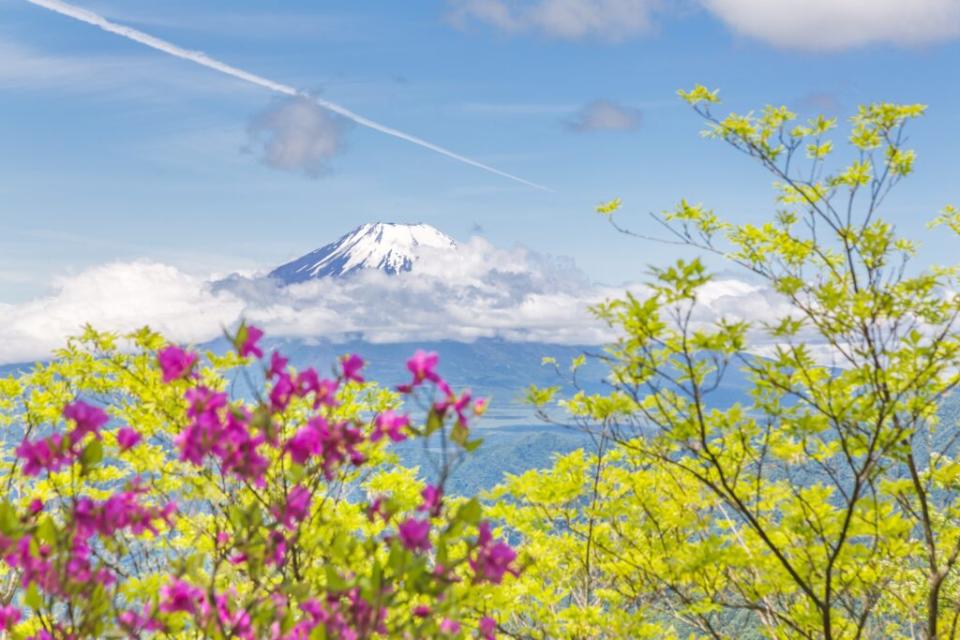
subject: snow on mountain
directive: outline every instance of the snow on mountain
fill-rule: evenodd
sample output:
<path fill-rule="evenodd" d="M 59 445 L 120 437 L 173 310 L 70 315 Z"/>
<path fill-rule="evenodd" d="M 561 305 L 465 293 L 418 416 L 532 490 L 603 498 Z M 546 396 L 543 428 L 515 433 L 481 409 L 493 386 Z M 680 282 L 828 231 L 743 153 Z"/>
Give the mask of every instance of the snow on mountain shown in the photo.
<path fill-rule="evenodd" d="M 375 269 L 391 274 L 411 270 L 421 248 L 451 250 L 456 248 L 455 241 L 434 227 L 424 224 L 369 223 L 361 226 L 334 242 L 315 250 L 272 271 L 269 276 L 288 284 L 298 283 L 317 278 L 338 277 L 364 269 Z"/>

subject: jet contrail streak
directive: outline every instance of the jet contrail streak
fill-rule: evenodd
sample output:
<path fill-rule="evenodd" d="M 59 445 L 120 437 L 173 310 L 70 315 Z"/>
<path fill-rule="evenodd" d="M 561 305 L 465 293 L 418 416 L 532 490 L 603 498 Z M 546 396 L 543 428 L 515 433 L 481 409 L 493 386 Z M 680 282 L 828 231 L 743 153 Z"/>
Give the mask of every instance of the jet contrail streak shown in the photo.
<path fill-rule="evenodd" d="M 284 95 L 307 98 L 322 108 L 340 115 L 360 125 L 425 148 L 461 162 L 540 190 L 553 191 L 548 188 L 461 155 L 420 138 L 376 122 L 335 103 L 314 96 L 290 86 L 245 71 L 214 59 L 201 52 L 187 50 L 161 39 L 135 29 L 112 22 L 94 12 L 57 0 L 25 0 L 35 5 L 95 26 L 103 30 L 137 42 L 152 48 Z"/>

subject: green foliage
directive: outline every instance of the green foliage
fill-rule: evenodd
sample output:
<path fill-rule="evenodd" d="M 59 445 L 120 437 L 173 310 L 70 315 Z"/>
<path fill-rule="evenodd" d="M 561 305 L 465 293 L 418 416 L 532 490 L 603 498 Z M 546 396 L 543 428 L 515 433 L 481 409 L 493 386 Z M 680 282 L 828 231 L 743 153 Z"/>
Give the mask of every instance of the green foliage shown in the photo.
<path fill-rule="evenodd" d="M 915 153 L 903 147 L 905 125 L 925 111 L 920 105 L 873 104 L 862 107 L 851 121 L 847 162 L 837 163 L 836 119 L 819 116 L 801 124 L 786 107 L 767 107 L 757 113 L 714 116 L 719 94 L 700 86 L 680 94 L 707 123 L 706 136 L 722 140 L 772 172 L 777 206 L 768 223 L 732 223 L 687 200 L 658 218 L 673 234 L 666 240 L 717 255 L 763 279 L 787 304 L 787 312 L 766 322 L 698 321 L 694 310 L 711 276 L 698 258 L 653 269 L 647 297 L 628 296 L 596 306 L 595 313 L 622 336 L 606 350 L 611 392 L 577 395 L 559 402 L 571 425 L 594 435 L 595 451 L 564 456 L 550 469 L 512 477 L 493 493 L 497 513 L 522 540 L 534 564 L 511 588 L 512 628 L 519 637 L 616 638 L 955 638 L 960 631 L 960 436 L 955 419 L 941 425 L 941 406 L 960 382 L 958 267 L 919 268 L 909 264 L 918 247 L 880 216 L 886 194 L 914 168 Z M 752 384 L 748 402 L 719 409 L 710 396 L 733 367 L 746 372 Z M 532 389 L 527 393 L 545 416 L 556 391 Z M 948 206 L 934 222 L 960 233 L 957 210 Z M 617 203 L 600 209 L 617 229 Z M 748 353 L 759 344 L 767 344 L 761 355 Z"/>

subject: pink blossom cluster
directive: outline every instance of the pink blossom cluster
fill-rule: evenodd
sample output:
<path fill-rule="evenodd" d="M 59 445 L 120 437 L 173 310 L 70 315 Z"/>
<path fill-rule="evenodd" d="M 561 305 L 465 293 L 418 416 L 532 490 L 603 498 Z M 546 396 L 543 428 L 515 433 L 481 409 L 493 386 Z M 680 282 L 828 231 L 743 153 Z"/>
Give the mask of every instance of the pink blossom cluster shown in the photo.
<path fill-rule="evenodd" d="M 82 497 L 76 500 L 73 513 L 77 536 L 81 539 L 88 539 L 95 534 L 111 538 L 117 531 L 128 530 L 136 536 L 148 531 L 155 536 L 159 534 L 156 524 L 162 522 L 168 526 L 172 526 L 172 518 L 177 509 L 176 504 L 170 501 L 161 508 L 145 506 L 138 502 L 138 497 L 146 491 L 137 483 L 128 489 L 114 494 L 103 502 L 97 502 L 88 497 Z"/>
<path fill-rule="evenodd" d="M 68 432 L 66 437 L 58 433 L 33 441 L 25 438 L 16 450 L 16 455 L 24 460 L 23 474 L 34 477 L 43 471 L 55 472 L 69 465 L 81 455 L 80 445 L 87 434 L 93 434 L 96 438 L 100 438 L 99 430 L 109 421 L 108 415 L 101 409 L 79 400 L 67 405 L 63 410 L 63 416 L 74 423 L 74 428 Z"/>
<path fill-rule="evenodd" d="M 501 540 L 493 538 L 489 522 L 481 522 L 478 527 L 479 531 L 474 557 L 470 561 L 470 565 L 475 572 L 477 581 L 486 581 L 496 584 L 501 584 L 504 574 L 518 575 L 518 570 L 515 564 L 517 554 L 509 545 Z"/>
<path fill-rule="evenodd" d="M 209 594 L 204 590 L 178 578 L 173 578 L 160 589 L 158 611 L 165 614 L 184 613 L 189 614 L 199 621 L 202 627 L 212 626 L 222 632 L 227 637 L 238 638 L 242 640 L 253 640 L 257 637 L 248 611 L 231 607 L 231 599 L 235 599 L 235 594 Z M 138 628 L 163 627 L 148 616 L 129 616 L 129 625 Z"/>
<path fill-rule="evenodd" d="M 300 607 L 306 615 L 293 629 L 290 633 L 277 640 L 309 640 L 317 627 L 323 627 L 326 637 L 353 640 L 363 637 L 367 637 L 373 632 L 383 635 L 388 633 L 385 623 L 388 613 L 385 607 L 376 608 L 362 597 L 358 588 L 353 588 L 345 592 L 331 591 L 323 600 L 311 599 L 301 603 Z"/>
<path fill-rule="evenodd" d="M 347 460 L 356 467 L 365 462 L 365 456 L 356 448 L 365 440 L 362 431 L 345 421 L 330 423 L 322 416 L 316 416 L 311 419 L 287 442 L 286 450 L 294 462 L 301 465 L 307 464 L 314 458 L 318 458 L 325 478 L 329 480 L 333 479 L 335 470 Z"/>
<path fill-rule="evenodd" d="M 351 574 L 342 579 L 349 585 L 306 595 L 285 591 L 287 571 L 296 555 L 301 526 L 320 500 L 313 499 L 318 483 L 332 481 L 345 465 L 357 467 L 366 463 L 365 447 L 402 441 L 429 432 L 416 430 L 409 416 L 393 408 L 378 413 L 369 420 L 335 418 L 339 391 L 364 382 L 364 362 L 357 354 L 341 358 L 335 377 L 323 378 L 312 367 L 296 373 L 277 351 L 262 365 L 268 391 L 254 408 L 231 400 L 228 394 L 200 382 L 198 354 L 170 344 L 156 353 L 163 382 L 182 388 L 186 422 L 173 441 L 180 460 L 215 475 L 228 493 L 231 485 L 257 496 L 252 509 L 259 509 L 255 526 L 216 533 L 216 554 L 241 572 L 277 571 L 276 576 L 259 584 L 277 583 L 269 592 L 240 597 L 235 590 L 219 593 L 190 582 L 179 572 L 170 575 L 154 601 L 144 603 L 124 602 L 113 617 L 116 625 L 131 638 L 171 633 L 171 620 L 187 617 L 200 633 L 215 627 L 219 635 L 244 639 L 307 640 L 320 628 L 322 636 L 347 640 L 389 634 L 390 607 L 395 587 L 385 582 L 378 597 L 363 596 L 362 579 Z M 23 535 L 0 537 L 0 554 L 7 564 L 18 571 L 24 588 L 32 586 L 55 600 L 84 601 L 93 585 L 112 588 L 123 574 L 100 555 L 101 549 L 123 550 L 125 536 L 157 536 L 176 527 L 177 503 L 148 504 L 148 485 L 137 478 L 100 501 L 78 492 L 51 504 L 67 508 L 61 525 L 55 524 L 42 501 L 32 500 L 22 521 Z M 393 518 L 397 511 L 386 498 L 375 498 L 366 510 L 372 522 L 379 517 L 392 533 L 371 539 L 426 569 L 418 582 L 435 581 L 428 590 L 436 604 L 413 606 L 413 617 L 449 636 L 461 634 L 461 622 L 446 615 L 453 609 L 443 604 L 445 588 L 459 580 L 458 572 L 469 566 L 474 582 L 500 583 L 506 573 L 517 575 L 516 552 L 504 542 L 493 538 L 489 524 L 481 521 L 475 541 L 468 541 L 469 554 L 452 567 L 432 559 L 443 551 L 445 528 L 435 525 L 444 515 L 443 484 L 425 486 L 415 514 Z M 70 429 L 36 440 L 24 439 L 16 452 L 28 477 L 100 460 L 84 453 L 110 421 L 105 410 L 78 400 L 62 409 Z M 437 372 L 438 355 L 419 351 L 406 363 L 413 379 L 397 389 L 408 396 L 428 384 L 435 392 L 430 404 L 433 419 L 451 417 L 463 436 L 472 417 L 482 413 L 486 404 L 464 392 L 458 395 Z M 261 329 L 243 324 L 233 343 L 240 357 L 264 360 Z M 117 450 L 124 453 L 141 443 L 141 433 L 125 425 L 115 431 Z M 0 629 L 9 630 L 20 621 L 20 609 L 0 606 Z M 34 639 L 83 637 L 54 624 L 36 634 Z M 478 638 L 494 639 L 497 623 L 487 615 L 479 620 Z M 313 412 L 302 416 L 303 407 L 311 407 Z"/>
<path fill-rule="evenodd" d="M 104 540 L 115 538 L 118 532 L 126 531 L 134 535 L 141 535 L 148 531 L 159 536 L 157 525 L 161 522 L 170 527 L 176 508 L 172 502 L 160 508 L 145 506 L 138 499 L 145 491 L 137 483 L 101 502 L 86 497 L 74 498 L 71 517 L 61 529 L 65 548 L 58 549 L 46 542 L 40 542 L 29 532 L 16 539 L 0 537 L 0 551 L 6 564 L 19 572 L 21 583 L 25 588 L 32 584 L 50 596 L 63 596 L 73 592 L 88 590 L 93 583 L 111 587 L 117 580 L 116 572 L 96 559 L 93 549 L 97 543 L 92 539 L 98 536 Z M 15 609 L 0 609 L 0 626 L 14 624 L 20 615 Z M 43 511 L 43 504 L 35 499 L 28 508 L 31 520 Z"/>
<path fill-rule="evenodd" d="M 264 478 L 269 462 L 259 449 L 266 440 L 264 433 L 256 433 L 251 430 L 249 412 L 241 407 L 228 407 L 228 394 L 214 391 L 203 386 L 196 386 L 188 389 L 184 394 L 189 406 L 187 414 L 191 421 L 188 425 L 175 439 L 182 460 L 201 466 L 208 455 L 217 458 L 224 471 L 263 486 Z"/>
<path fill-rule="evenodd" d="M 453 390 L 450 384 L 435 371 L 439 361 L 438 355 L 434 352 L 426 352 L 418 349 L 406 364 L 413 377 L 411 382 L 397 386 L 397 390 L 404 394 L 410 394 L 427 383 L 431 383 L 440 394 L 440 399 L 433 402 L 432 408 L 442 420 L 452 408 L 457 417 L 457 423 L 462 427 L 467 428 L 469 421 L 469 411 L 478 416 L 483 414 L 486 409 L 487 402 L 484 398 L 473 399 L 469 391 L 465 391 L 458 396 Z"/>

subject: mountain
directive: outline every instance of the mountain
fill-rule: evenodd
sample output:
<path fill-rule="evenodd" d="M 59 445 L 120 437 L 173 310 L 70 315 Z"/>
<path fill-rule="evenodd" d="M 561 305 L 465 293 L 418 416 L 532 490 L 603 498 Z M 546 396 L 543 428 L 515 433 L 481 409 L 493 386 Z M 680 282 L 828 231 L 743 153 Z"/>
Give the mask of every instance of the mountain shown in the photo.
<path fill-rule="evenodd" d="M 455 241 L 432 226 L 425 224 L 380 223 L 364 224 L 337 240 L 273 270 L 269 275 L 287 285 L 319 278 L 339 277 L 365 269 L 375 269 L 390 274 L 411 270 L 422 248 L 445 250 L 456 249 Z"/>

